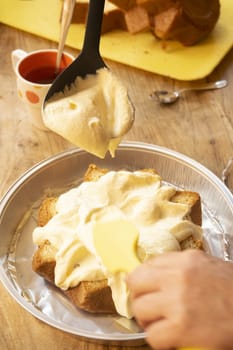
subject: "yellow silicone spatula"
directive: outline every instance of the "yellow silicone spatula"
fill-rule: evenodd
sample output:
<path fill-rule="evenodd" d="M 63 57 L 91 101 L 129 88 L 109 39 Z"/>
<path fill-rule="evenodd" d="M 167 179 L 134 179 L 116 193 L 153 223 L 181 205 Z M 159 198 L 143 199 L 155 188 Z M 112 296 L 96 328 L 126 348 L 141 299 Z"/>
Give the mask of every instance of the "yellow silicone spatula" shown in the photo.
<path fill-rule="evenodd" d="M 125 272 L 129 272 L 136 268 L 140 263 L 140 262 L 136 254 L 136 246 L 139 234 L 135 226 L 130 222 L 126 220 L 113 220 L 115 221 L 103 222 L 98 222 L 94 224 L 93 231 L 94 244 L 97 252 L 101 259 L 103 264 L 107 268 L 110 273 Z"/>

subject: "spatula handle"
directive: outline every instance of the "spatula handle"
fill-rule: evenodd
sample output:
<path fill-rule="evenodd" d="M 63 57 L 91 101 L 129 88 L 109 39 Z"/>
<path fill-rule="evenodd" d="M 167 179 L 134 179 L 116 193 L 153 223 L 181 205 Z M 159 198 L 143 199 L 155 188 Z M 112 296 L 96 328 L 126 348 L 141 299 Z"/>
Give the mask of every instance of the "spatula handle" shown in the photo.
<path fill-rule="evenodd" d="M 89 0 L 89 6 L 87 19 L 86 28 L 83 47 L 82 51 L 85 51 L 85 54 L 89 54 L 90 55 L 94 54 L 99 53 L 99 47 L 101 31 L 103 15 L 104 10 L 105 0 Z"/>

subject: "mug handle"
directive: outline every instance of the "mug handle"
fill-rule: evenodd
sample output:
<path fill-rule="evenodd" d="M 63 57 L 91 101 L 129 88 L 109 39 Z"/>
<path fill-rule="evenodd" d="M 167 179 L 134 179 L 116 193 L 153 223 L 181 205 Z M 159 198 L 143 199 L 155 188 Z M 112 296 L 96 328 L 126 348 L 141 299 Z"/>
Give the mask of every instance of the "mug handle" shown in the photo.
<path fill-rule="evenodd" d="M 20 49 L 15 49 L 17 50 L 12 51 L 11 56 L 12 65 L 15 72 L 16 72 L 16 67 L 18 62 L 27 55 L 27 52 L 24 51 Z"/>

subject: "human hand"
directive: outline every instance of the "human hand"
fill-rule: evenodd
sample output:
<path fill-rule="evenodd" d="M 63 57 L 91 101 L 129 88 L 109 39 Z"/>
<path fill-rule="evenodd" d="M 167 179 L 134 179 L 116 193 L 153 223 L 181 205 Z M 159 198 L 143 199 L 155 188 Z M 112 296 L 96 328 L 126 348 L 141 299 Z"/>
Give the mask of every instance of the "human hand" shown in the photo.
<path fill-rule="evenodd" d="M 131 293 L 133 313 L 140 326 L 145 329 L 148 343 L 155 349 L 166 349 L 185 346 L 222 350 L 226 349 L 233 350 L 233 264 L 208 255 L 201 251 L 195 250 L 188 250 L 181 252 L 170 252 L 149 260 L 140 266 L 128 276 L 127 281 Z"/>

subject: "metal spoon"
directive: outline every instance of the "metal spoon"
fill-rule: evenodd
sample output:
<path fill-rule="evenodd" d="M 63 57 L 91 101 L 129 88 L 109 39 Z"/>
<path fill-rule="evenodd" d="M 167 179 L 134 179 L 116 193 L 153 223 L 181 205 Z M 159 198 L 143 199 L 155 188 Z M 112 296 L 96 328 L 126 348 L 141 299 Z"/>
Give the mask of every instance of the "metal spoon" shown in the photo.
<path fill-rule="evenodd" d="M 188 91 L 205 90 L 217 89 L 222 88 L 227 86 L 227 81 L 225 80 L 221 80 L 214 82 L 204 83 L 200 85 L 182 89 L 176 91 L 172 91 L 160 90 L 152 92 L 151 97 L 156 97 L 159 101 L 160 103 L 165 104 L 169 104 L 173 103 L 178 100 L 181 94 Z"/>
<path fill-rule="evenodd" d="M 84 77 L 88 74 L 95 74 L 97 70 L 106 66 L 103 60 L 100 55 L 99 50 L 100 37 L 101 33 L 101 29 L 105 0 L 90 0 L 89 3 L 88 15 L 87 20 L 83 46 L 81 51 L 79 55 L 54 81 L 52 85 L 48 91 L 44 101 L 43 109 L 47 100 L 51 98 L 53 94 L 58 92 L 63 91 L 66 86 L 70 86 L 75 80 L 79 76 Z"/>
<path fill-rule="evenodd" d="M 62 54 L 68 32 L 72 17 L 75 4 L 76 0 L 64 0 L 63 4 L 61 20 L 60 37 L 59 39 L 58 50 L 56 61 L 56 73 L 58 73 L 60 69 L 60 66 Z"/>

